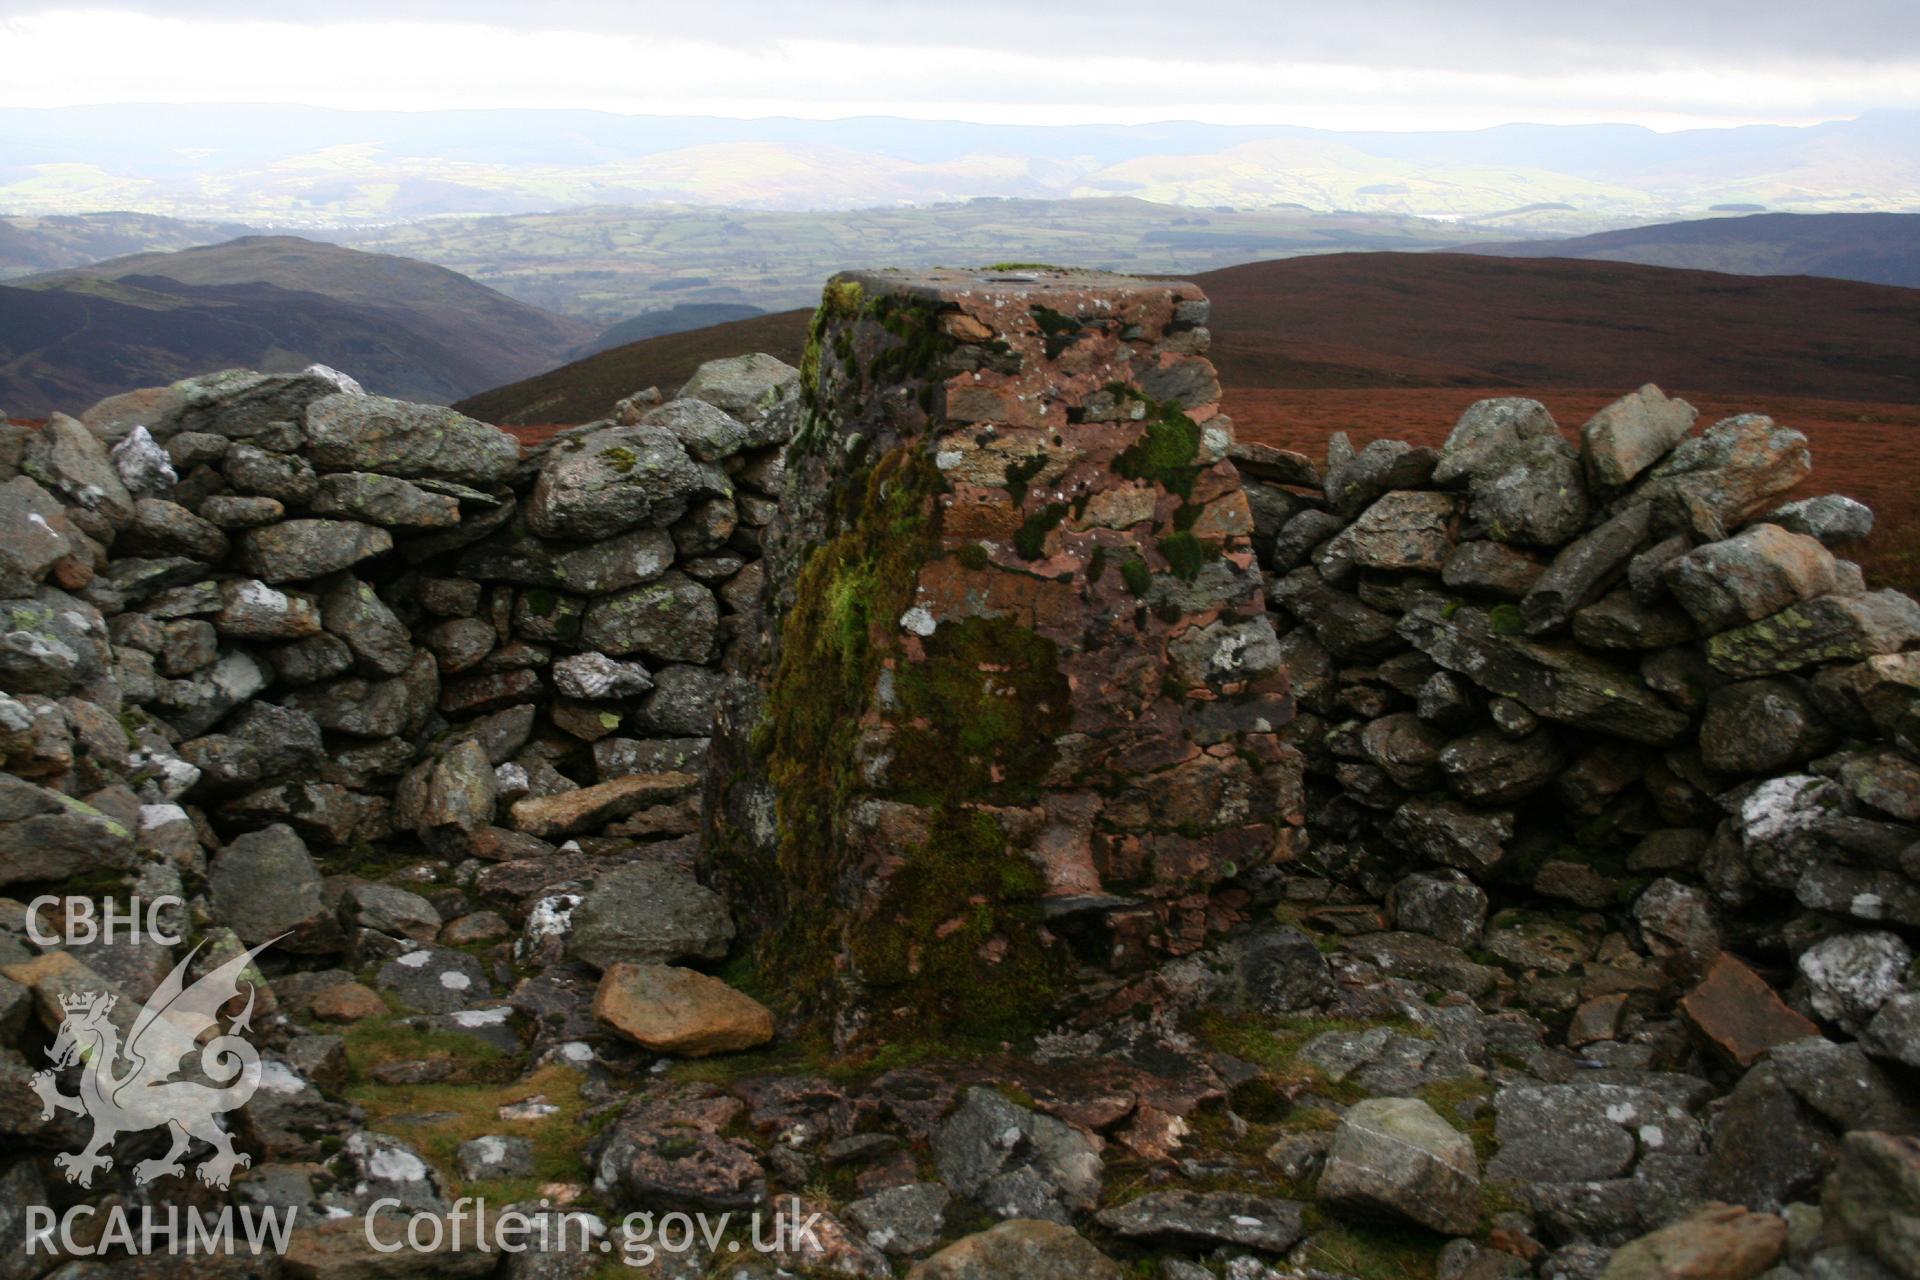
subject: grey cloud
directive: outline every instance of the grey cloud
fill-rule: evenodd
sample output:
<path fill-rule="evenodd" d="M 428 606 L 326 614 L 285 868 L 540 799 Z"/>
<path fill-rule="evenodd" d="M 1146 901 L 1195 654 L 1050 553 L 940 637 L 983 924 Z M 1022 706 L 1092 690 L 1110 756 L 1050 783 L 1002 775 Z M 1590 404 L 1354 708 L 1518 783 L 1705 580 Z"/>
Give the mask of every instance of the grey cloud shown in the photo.
<path fill-rule="evenodd" d="M 792 39 L 827 39 L 858 44 L 914 43 L 966 49 L 1032 50 L 1063 58 L 1084 54 L 1307 61 L 1513 71 L 1531 75 L 1592 68 L 1596 58 L 1621 65 L 1829 60 L 1887 63 L 1920 56 L 1920 5 L 1907 0 L 1653 0 L 1593 0 L 1577 5 L 1549 0 L 1210 0 L 1197 4 L 1165 0 L 977 0 L 963 8 L 941 0 L 808 0 L 804 3 L 722 0 L 664 4 L 587 0 L 332 0 L 324 6 L 240 0 L 102 0 L 102 6 L 163 16 L 238 19 L 280 18 L 300 22 L 405 19 L 488 23 L 516 29 L 568 29 L 710 39 L 745 46 Z M 0 16 L 88 8 L 39 0 L 0 0 Z"/>

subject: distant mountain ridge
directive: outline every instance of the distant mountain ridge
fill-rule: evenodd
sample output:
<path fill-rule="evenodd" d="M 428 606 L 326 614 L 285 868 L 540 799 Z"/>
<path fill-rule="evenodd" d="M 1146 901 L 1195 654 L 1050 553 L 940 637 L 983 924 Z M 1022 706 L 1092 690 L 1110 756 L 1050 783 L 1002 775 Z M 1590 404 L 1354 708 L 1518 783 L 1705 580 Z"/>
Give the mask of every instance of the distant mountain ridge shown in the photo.
<path fill-rule="evenodd" d="M 541 311 L 438 266 L 284 236 L 249 236 L 219 244 L 169 253 L 140 254 L 30 278 L 0 291 L 0 405 L 18 415 L 85 404 L 111 393 L 229 365 L 281 370 L 317 361 L 343 370 L 377 392 L 443 403 L 499 382 L 554 366 L 596 333 L 592 326 Z"/>
<path fill-rule="evenodd" d="M 838 270 L 865 267 L 927 267 L 956 262 L 1030 261 L 1071 263 L 1137 274 L 1187 274 L 1264 258 L 1359 249 L 1425 250 L 1509 238 L 1518 228 L 1470 228 L 1434 219 L 1382 213 L 1323 213 L 1279 207 L 1243 212 L 1192 209 L 1123 195 L 1065 200 L 988 198 L 924 207 L 792 212 L 687 205 L 611 206 L 499 217 L 435 218 L 368 229 L 326 232 L 326 238 L 359 247 L 435 262 L 539 306 L 612 324 L 667 303 L 749 304 L 774 312 L 817 302 L 822 281 Z"/>
<path fill-rule="evenodd" d="M 1462 252 L 1506 257 L 1575 258 L 1716 271 L 1746 275 L 1808 275 L 1920 288 L 1920 213 L 1844 213 L 1822 214 L 1759 213 L 1736 217 L 1716 217 L 1607 232 L 1570 239 L 1464 246 Z"/>
<path fill-rule="evenodd" d="M 113 205 L 184 217 L 238 218 L 284 226 L 365 225 L 454 214 L 516 214 L 596 204 L 678 202 L 778 209 L 844 209 L 998 196 L 1049 198 L 1122 194 L 1199 207 L 1304 204 L 1316 209 L 1476 218 L 1536 205 L 1535 227 L 1581 232 L 1685 216 L 1723 203 L 1755 203 L 1810 212 L 1920 208 L 1920 111 L 1884 111 L 1802 127 L 1758 126 L 1659 132 L 1628 125 L 1510 125 L 1475 131 L 1392 133 L 1167 122 L 1135 126 L 1007 126 L 873 117 L 829 120 L 625 116 L 578 110 L 351 112 L 278 105 L 142 105 L 0 110 L 10 163 L 0 174 L 0 209 L 59 213 Z"/>

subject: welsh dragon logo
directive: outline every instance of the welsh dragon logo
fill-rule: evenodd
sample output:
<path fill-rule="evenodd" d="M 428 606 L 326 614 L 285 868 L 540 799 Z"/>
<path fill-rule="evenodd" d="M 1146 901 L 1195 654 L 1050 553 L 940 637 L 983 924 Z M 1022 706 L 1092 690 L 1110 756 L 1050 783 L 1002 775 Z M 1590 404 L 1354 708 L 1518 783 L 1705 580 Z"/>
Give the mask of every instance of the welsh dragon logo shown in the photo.
<path fill-rule="evenodd" d="M 118 998 L 93 991 L 61 996 L 60 1003 L 66 1015 L 49 1052 L 53 1068 L 36 1073 L 31 1084 L 42 1100 L 46 1120 L 62 1109 L 92 1118 L 93 1137 L 83 1150 L 53 1157 L 69 1181 L 90 1188 L 94 1172 L 112 1167 L 109 1149 L 118 1135 L 166 1126 L 171 1129 L 171 1147 L 161 1158 L 142 1161 L 133 1168 L 136 1183 L 186 1172 L 182 1159 L 195 1138 L 215 1149 L 196 1169 L 198 1178 L 210 1187 L 227 1188 L 233 1169 L 250 1164 L 250 1157 L 233 1149 L 231 1138 L 215 1117 L 246 1105 L 262 1077 L 259 1053 L 244 1037 L 253 1011 L 255 983 L 245 980 L 245 1006 L 220 1032 L 220 1009 L 240 997 L 244 971 L 275 938 L 229 960 L 188 986 L 185 977 L 198 947 L 179 962 L 136 1015 L 122 1044 L 120 1022 L 112 1017 Z M 77 1062 L 81 1064 L 78 1096 L 60 1094 L 56 1073 Z M 180 1079 L 183 1058 L 197 1053 L 195 1079 Z"/>

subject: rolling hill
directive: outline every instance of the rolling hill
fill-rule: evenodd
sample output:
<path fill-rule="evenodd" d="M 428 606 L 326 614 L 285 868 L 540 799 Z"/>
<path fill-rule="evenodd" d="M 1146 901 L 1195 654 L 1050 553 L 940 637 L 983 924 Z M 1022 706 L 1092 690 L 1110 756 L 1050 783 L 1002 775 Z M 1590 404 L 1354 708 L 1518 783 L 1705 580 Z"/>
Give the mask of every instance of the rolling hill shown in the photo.
<path fill-rule="evenodd" d="M 804 346 L 811 312 L 803 309 L 763 315 L 704 328 L 664 335 L 601 352 L 531 378 L 472 396 L 455 405 L 460 411 L 481 420 L 509 426 L 583 422 L 605 415 L 617 400 L 652 385 L 670 393 L 689 378 L 701 363 L 714 358 L 761 351 L 798 366 Z"/>
<path fill-rule="evenodd" d="M 123 255 L 180 249 L 234 239 L 251 233 L 250 228 L 234 223 L 193 222 L 142 213 L 112 212 L 63 215 L 0 217 L 0 281 L 94 263 Z"/>
<path fill-rule="evenodd" d="M 1687 391 L 1920 403 L 1920 290 L 1809 278 L 1759 278 L 1601 262 L 1501 259 L 1459 254 L 1324 254 L 1234 267 L 1193 277 L 1213 298 L 1213 358 L 1230 393 L 1275 388 L 1313 389 L 1631 387 L 1649 380 Z M 461 402 L 464 412 L 508 425 L 584 421 L 605 413 L 615 400 L 650 384 L 671 391 L 704 359 L 761 349 L 797 363 L 809 312 L 796 310 L 630 344 Z"/>
<path fill-rule="evenodd" d="M 572 354 L 578 358 L 650 338 L 746 319 L 763 314 L 763 309 L 745 304 L 711 303 L 688 303 L 642 313 L 611 325 Z"/>
<path fill-rule="evenodd" d="M 1752 275 L 1809 275 L 1920 288 L 1920 213 L 1845 213 L 1815 214 L 1763 213 L 1739 217 L 1719 217 L 1614 231 L 1568 239 L 1461 247 L 1464 252 L 1506 257 L 1543 257 L 1614 261 Z"/>
<path fill-rule="evenodd" d="M 289 237 L 247 237 L 172 253 L 143 254 L 30 278 L 0 292 L 0 402 L 16 413 L 83 406 L 104 395 L 217 367 L 295 368 L 315 360 L 339 368 L 378 392 L 442 402 L 557 364 L 595 333 L 592 326 L 541 311 L 437 266 Z"/>
<path fill-rule="evenodd" d="M 1229 387 L 1561 386 L 1630 388 L 1646 381 L 1697 392 L 1773 394 L 1904 403 L 1920 402 L 1920 290 L 1810 277 L 1758 277 L 1578 260 L 1489 258 L 1463 254 L 1342 254 L 1253 264 L 1194 277 L 1214 300 L 1214 359 Z"/>

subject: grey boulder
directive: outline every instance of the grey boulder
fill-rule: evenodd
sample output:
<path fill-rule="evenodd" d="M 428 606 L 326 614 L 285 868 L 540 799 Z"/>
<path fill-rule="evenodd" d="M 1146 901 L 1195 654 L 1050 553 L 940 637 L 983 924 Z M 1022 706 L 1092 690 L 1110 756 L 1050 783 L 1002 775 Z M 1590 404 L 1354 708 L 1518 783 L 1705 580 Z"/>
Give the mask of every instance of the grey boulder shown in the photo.
<path fill-rule="evenodd" d="M 617 963 L 655 964 L 694 959 L 714 960 L 724 957 L 735 933 L 724 899 L 683 871 L 651 861 L 625 865 L 602 877 L 574 912 L 570 951 L 574 957 L 603 970 Z"/>
<path fill-rule="evenodd" d="M 704 362 L 678 393 L 679 399 L 704 401 L 724 411 L 750 428 L 757 428 L 769 418 L 782 390 L 799 379 L 799 370 L 770 355 L 755 353 Z M 756 429 L 749 443 L 756 447 L 784 442 L 784 437 L 776 438 L 764 429 Z"/>
<path fill-rule="evenodd" d="M 519 445 L 509 434 L 444 407 L 342 392 L 319 399 L 307 407 L 305 418 L 309 457 L 322 468 L 383 473 L 408 479 L 437 479 L 489 489 L 505 481 L 519 460 Z"/>
<path fill-rule="evenodd" d="M 1002 1219 L 1038 1219 L 1066 1224 L 1074 1213 L 1089 1212 L 1099 1200 L 1103 1163 L 1091 1140 L 1062 1121 L 1031 1111 L 992 1089 L 977 1086 L 967 1089 L 959 1106 L 936 1133 L 931 1146 L 942 1179 L 955 1192 Z"/>
<path fill-rule="evenodd" d="M 1187 1243 L 1205 1248 L 1223 1245 L 1247 1247 L 1278 1254 L 1288 1249 L 1301 1237 L 1303 1206 L 1295 1201 L 1230 1192 L 1175 1191 L 1151 1192 L 1125 1204 L 1101 1211 L 1096 1219 L 1101 1227 L 1129 1240 Z"/>
<path fill-rule="evenodd" d="M 1871 534 L 1875 521 L 1874 512 L 1863 503 L 1844 495 L 1828 494 L 1788 503 L 1764 514 L 1762 520 L 1793 532 L 1813 536 L 1829 547 L 1862 540 Z"/>
<path fill-rule="evenodd" d="M 94 511 L 118 527 L 132 516 L 133 498 L 122 481 L 105 444 L 82 423 L 64 414 L 54 413 L 40 429 L 29 436 L 19 465 L 21 473 L 40 483 L 69 505 Z"/>
<path fill-rule="evenodd" d="M 1834 557 L 1817 539 L 1769 524 L 1757 524 L 1728 539 L 1699 547 L 1671 562 L 1664 571 L 1669 591 L 1706 633 L 1718 632 L 1768 617 L 1787 606 L 1834 592 L 1839 584 Z"/>
<path fill-rule="evenodd" d="M 237 837 L 213 859 L 207 875 L 215 916 L 251 946 L 289 934 L 275 945 L 285 950 L 303 953 L 337 950 L 340 938 L 322 892 L 321 877 L 305 845 L 291 827 L 278 824 Z"/>
<path fill-rule="evenodd" d="M 527 527 L 542 537 L 591 539 L 610 536 L 640 525 L 663 527 L 678 519 L 696 500 L 732 494 L 726 474 L 710 464 L 695 461 L 674 433 L 661 426 L 613 426 L 564 441 L 547 454 L 526 507 Z"/>
<path fill-rule="evenodd" d="M 582 646 L 616 658 L 636 654 L 667 663 L 704 663 L 712 657 L 719 627 L 719 604 L 710 589 L 678 572 L 669 572 L 659 579 L 625 591 L 595 599 L 588 608 L 581 629 Z"/>
<path fill-rule="evenodd" d="M 393 549 L 392 536 L 383 528 L 358 522 L 316 519 L 297 519 L 245 531 L 240 537 L 241 557 L 249 572 L 271 584 L 322 577 Z"/>
<path fill-rule="evenodd" d="M 1315 1194 L 1318 1202 L 1339 1213 L 1404 1220 L 1455 1236 L 1473 1232 L 1480 1218 L 1479 1166 L 1469 1139 L 1451 1126 L 1425 1102 L 1410 1098 L 1369 1098 L 1349 1107 L 1335 1132 Z"/>
<path fill-rule="evenodd" d="M 1598 411 L 1580 430 L 1587 475 L 1597 489 L 1617 489 L 1631 482 L 1686 438 L 1699 414 L 1685 401 L 1668 398 L 1657 385 L 1647 384 Z"/>

